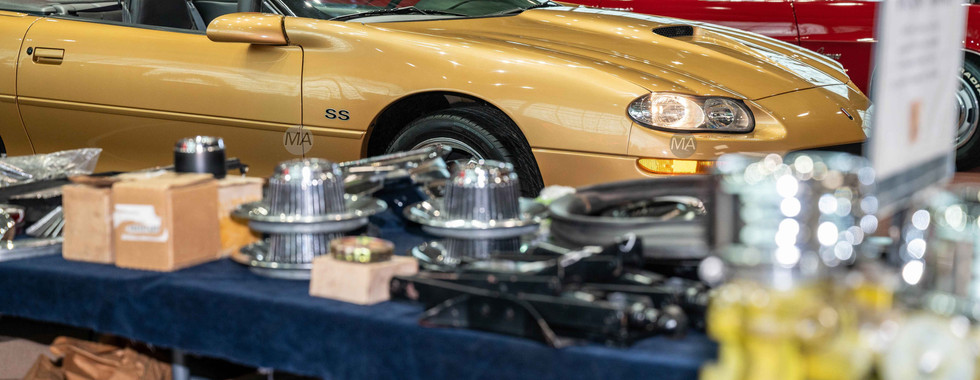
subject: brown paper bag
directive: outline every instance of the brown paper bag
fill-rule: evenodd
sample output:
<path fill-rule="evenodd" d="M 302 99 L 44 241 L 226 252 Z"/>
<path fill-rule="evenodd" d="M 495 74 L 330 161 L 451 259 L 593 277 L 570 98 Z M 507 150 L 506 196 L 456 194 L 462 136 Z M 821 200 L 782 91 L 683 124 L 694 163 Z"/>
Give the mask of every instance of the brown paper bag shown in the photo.
<path fill-rule="evenodd" d="M 25 378 L 25 380 L 169 380 L 171 376 L 170 365 L 140 353 L 128 347 L 122 348 L 112 345 L 64 337 L 58 337 L 51 346 L 51 351 L 57 356 L 61 357 L 61 368 L 58 368 L 45 357 L 41 357 Z"/>

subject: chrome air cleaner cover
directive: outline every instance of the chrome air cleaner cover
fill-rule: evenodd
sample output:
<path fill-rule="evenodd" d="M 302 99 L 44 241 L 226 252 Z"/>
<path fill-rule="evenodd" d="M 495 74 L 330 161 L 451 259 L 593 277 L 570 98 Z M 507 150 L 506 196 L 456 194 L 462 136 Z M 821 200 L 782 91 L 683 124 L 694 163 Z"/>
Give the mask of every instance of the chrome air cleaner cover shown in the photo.
<path fill-rule="evenodd" d="M 233 212 L 233 216 L 248 220 L 250 228 L 269 235 L 268 240 L 244 247 L 234 258 L 238 261 L 250 266 L 254 272 L 272 277 L 291 278 L 308 278 L 313 258 L 328 253 L 330 240 L 341 234 L 367 225 L 367 218 L 385 210 L 387 206 L 384 202 L 370 197 L 345 194 L 341 169 L 337 164 L 321 159 L 298 159 L 280 163 L 269 180 L 269 186 L 266 199 L 240 206 Z"/>
<path fill-rule="evenodd" d="M 407 219 L 422 225 L 425 231 L 440 236 L 464 239 L 486 239 L 516 237 L 536 230 L 544 215 L 546 209 L 532 200 L 520 198 L 519 182 L 512 164 L 487 160 L 472 160 L 457 165 L 447 184 L 445 197 L 412 204 L 403 211 Z"/>
<path fill-rule="evenodd" d="M 346 231 L 363 226 L 367 223 L 367 217 L 385 210 L 386 206 L 382 201 L 370 197 L 345 195 L 341 171 L 338 165 L 324 159 L 298 159 L 280 163 L 269 180 L 267 198 L 257 202 L 248 203 L 237 208 L 232 215 L 248 220 L 250 227 L 260 232 L 271 233 L 324 233 Z"/>
<path fill-rule="evenodd" d="M 487 160 L 471 160 L 457 163 L 447 184 L 445 197 L 416 203 L 404 209 L 405 218 L 422 225 L 424 231 L 445 238 L 440 242 L 430 242 L 414 248 L 412 253 L 424 263 L 430 263 L 436 266 L 453 266 L 460 263 L 463 257 L 482 259 L 502 250 L 512 252 L 521 246 L 521 236 L 536 232 L 546 209 L 532 200 L 520 198 L 520 185 L 512 164 Z"/>

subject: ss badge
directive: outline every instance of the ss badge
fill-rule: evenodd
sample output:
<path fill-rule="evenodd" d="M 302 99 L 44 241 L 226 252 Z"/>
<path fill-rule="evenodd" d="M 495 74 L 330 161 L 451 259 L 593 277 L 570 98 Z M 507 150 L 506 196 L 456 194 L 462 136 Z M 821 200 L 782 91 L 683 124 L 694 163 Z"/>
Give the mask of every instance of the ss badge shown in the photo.
<path fill-rule="evenodd" d="M 326 119 L 338 119 L 342 121 L 346 121 L 350 119 L 350 115 L 348 110 L 344 110 L 326 109 L 325 114 Z"/>

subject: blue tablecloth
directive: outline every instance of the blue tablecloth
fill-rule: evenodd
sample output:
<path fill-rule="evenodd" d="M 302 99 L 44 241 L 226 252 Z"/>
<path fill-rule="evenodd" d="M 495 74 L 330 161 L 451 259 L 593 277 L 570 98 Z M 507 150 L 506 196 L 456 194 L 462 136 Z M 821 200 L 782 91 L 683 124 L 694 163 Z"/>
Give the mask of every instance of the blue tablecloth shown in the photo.
<path fill-rule="evenodd" d="M 253 366 L 268 367 L 331 379 L 371 378 L 428 379 L 509 379 L 524 378 L 547 379 L 595 378 L 608 379 L 694 379 L 702 362 L 714 355 L 715 346 L 702 335 L 694 334 L 682 339 L 651 338 L 624 350 L 594 345 L 554 349 L 532 341 L 475 331 L 420 327 L 417 321 L 421 306 L 393 301 L 367 307 L 308 296 L 308 282 L 270 279 L 257 276 L 234 262 L 223 260 L 167 274 L 121 269 L 106 265 L 70 262 L 56 256 L 0 263 L 0 313 L 72 325 L 132 338 L 159 346 L 172 347 Z"/>
<path fill-rule="evenodd" d="M 363 306 L 308 296 L 308 282 L 271 279 L 257 276 L 242 266 L 225 259 L 171 273 L 159 273 L 122 269 L 107 265 L 72 262 L 53 256 L 0 262 L 0 313 L 71 325 L 249 365 L 332 379 L 443 379 L 571 379 L 575 378 L 628 379 L 695 379 L 700 365 L 716 355 L 716 346 L 703 335 L 695 333 L 681 339 L 651 338 L 624 349 L 593 345 L 553 349 L 533 341 L 476 331 L 420 327 L 416 321 L 423 309 L 417 304 L 394 302 Z M 396 216 L 390 213 L 373 221 L 387 238 L 393 240 L 402 252 L 422 238 L 407 233 Z"/>

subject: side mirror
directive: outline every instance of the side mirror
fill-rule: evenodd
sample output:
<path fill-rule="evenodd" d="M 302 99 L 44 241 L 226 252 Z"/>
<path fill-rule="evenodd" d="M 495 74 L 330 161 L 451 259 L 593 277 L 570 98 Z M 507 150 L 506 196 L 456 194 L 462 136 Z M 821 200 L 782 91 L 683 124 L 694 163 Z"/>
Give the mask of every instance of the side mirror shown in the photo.
<path fill-rule="evenodd" d="M 283 25 L 283 16 L 279 15 L 260 13 L 232 13 L 215 18 L 208 26 L 206 32 L 208 39 L 217 42 L 233 42 L 263 45 L 288 45 Z"/>

